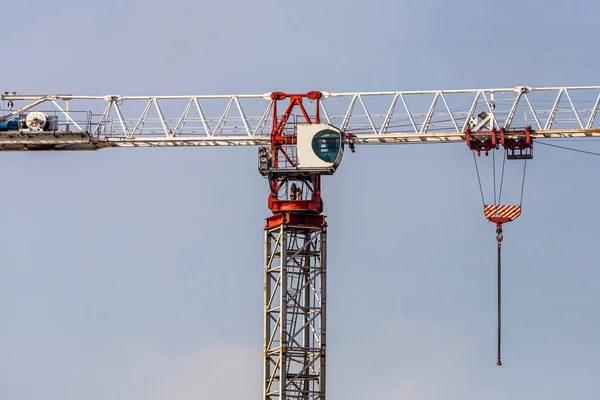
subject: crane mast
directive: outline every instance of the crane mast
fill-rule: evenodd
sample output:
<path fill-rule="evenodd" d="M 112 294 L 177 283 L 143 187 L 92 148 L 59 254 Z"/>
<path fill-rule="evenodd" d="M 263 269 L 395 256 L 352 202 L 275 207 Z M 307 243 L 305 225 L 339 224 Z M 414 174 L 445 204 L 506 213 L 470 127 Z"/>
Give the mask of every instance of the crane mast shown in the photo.
<path fill-rule="evenodd" d="M 258 146 L 258 170 L 269 182 L 268 206 L 271 212 L 264 225 L 264 333 L 263 394 L 264 400 L 324 400 L 326 396 L 326 326 L 327 226 L 321 194 L 321 177 L 336 173 L 346 146 L 353 152 L 356 144 L 465 143 L 474 155 L 488 154 L 503 147 L 507 159 L 530 160 L 535 139 L 600 137 L 600 122 L 596 118 L 600 102 L 600 86 L 537 88 L 520 86 L 511 88 L 459 90 L 335 93 L 316 91 L 300 94 L 273 92 L 256 95 L 127 96 L 82 96 L 67 94 L 48 94 L 30 95 L 5 92 L 0 113 L 0 149 L 6 151 L 60 151 L 95 150 L 116 147 L 245 146 Z M 521 215 L 521 206 L 497 204 L 494 194 L 494 204 L 484 204 L 484 216 L 497 225 L 498 261 L 498 282 L 500 286 L 500 246 L 503 225 Z M 498 366 L 500 362 L 500 344 L 498 340 Z"/>
<path fill-rule="evenodd" d="M 264 399 L 297 399 L 312 400 L 325 399 L 326 343 L 325 316 L 326 312 L 326 225 L 321 194 L 321 175 L 333 173 L 339 164 L 343 151 L 342 134 L 334 127 L 321 123 L 319 106 L 322 96 L 321 92 L 310 92 L 306 94 L 288 94 L 277 92 L 271 94 L 273 105 L 270 148 L 259 148 L 259 171 L 269 179 L 270 191 L 268 203 L 273 215 L 266 219 L 265 234 L 264 351 Z M 316 102 L 314 115 L 310 115 L 304 104 L 305 99 Z M 303 125 L 296 120 L 286 129 L 294 111 L 298 111 L 303 120 Z M 278 104 L 287 101 L 287 107 L 280 116 L 278 112 Z"/>

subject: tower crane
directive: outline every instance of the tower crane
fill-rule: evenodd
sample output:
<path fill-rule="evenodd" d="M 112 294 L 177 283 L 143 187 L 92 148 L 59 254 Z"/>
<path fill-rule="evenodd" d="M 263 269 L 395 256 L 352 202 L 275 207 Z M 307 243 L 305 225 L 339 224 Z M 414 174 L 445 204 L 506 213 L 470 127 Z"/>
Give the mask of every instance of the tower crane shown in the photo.
<path fill-rule="evenodd" d="M 264 339 L 263 399 L 325 399 L 326 387 L 327 224 L 323 209 L 321 178 L 335 173 L 341 162 L 346 146 L 354 153 L 356 145 L 426 143 L 463 143 L 472 152 L 476 167 L 478 158 L 502 153 L 502 159 L 524 163 L 533 158 L 533 146 L 538 139 L 600 137 L 600 122 L 596 118 L 600 102 L 600 86 L 539 88 L 519 86 L 513 88 L 342 93 L 318 91 L 296 94 L 277 92 L 249 95 L 124 96 L 120 95 L 86 96 L 67 94 L 23 94 L 6 92 L 2 96 L 4 106 L 0 118 L 0 149 L 4 151 L 91 151 L 109 148 L 134 147 L 225 146 L 258 146 L 258 170 L 269 182 L 268 206 L 271 212 L 264 225 Z M 484 216 L 496 225 L 498 256 L 498 286 L 500 282 L 500 252 L 503 225 L 521 215 L 522 189 L 520 205 L 502 204 L 494 186 L 494 202 L 483 202 Z M 500 362 L 500 285 L 498 295 L 498 366 Z"/>

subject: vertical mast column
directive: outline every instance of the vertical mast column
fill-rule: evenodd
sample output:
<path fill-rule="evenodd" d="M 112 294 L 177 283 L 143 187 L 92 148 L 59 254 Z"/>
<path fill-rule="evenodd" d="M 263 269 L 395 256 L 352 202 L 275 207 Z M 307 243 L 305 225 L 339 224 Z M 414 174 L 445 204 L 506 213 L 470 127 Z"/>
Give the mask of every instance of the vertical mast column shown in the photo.
<path fill-rule="evenodd" d="M 325 400 L 326 343 L 325 338 L 326 288 L 326 224 L 324 216 L 295 213 L 281 213 L 267 219 L 265 230 L 265 280 L 264 303 L 265 310 L 264 345 L 264 386 L 263 399 L 268 400 Z"/>

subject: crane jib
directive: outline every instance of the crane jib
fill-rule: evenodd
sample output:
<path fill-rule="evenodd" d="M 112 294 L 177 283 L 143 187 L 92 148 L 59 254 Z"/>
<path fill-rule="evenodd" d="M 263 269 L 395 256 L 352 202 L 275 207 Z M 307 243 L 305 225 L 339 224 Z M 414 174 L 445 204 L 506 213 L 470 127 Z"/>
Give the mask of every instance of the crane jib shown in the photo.
<path fill-rule="evenodd" d="M 531 139 L 546 138 L 600 137 L 600 121 L 596 120 L 600 101 L 600 86 L 534 88 L 525 85 L 512 88 L 338 93 L 315 91 L 297 95 L 274 92 L 252 95 L 229 95 L 125 96 L 113 94 L 100 96 L 61 94 L 32 94 L 6 93 L 1 96 L 5 106 L 0 111 L 0 148 L 7 150 L 81 150 L 114 147 L 239 146 L 263 146 L 271 137 L 273 117 L 279 121 L 278 131 L 289 133 L 299 119 L 309 118 L 314 122 L 322 122 L 338 128 L 344 135 L 344 143 L 350 145 L 422 143 L 451 143 L 465 141 L 468 132 L 475 137 L 480 132 L 506 129 L 505 139 L 512 140 L 516 132 L 531 126 Z M 302 111 L 297 102 L 289 105 L 297 108 L 284 119 L 286 108 L 276 107 L 277 103 L 294 98 L 305 98 L 313 109 Z M 66 134 L 87 134 L 90 138 L 85 144 L 64 140 Z M 46 122 L 27 124 L 27 115 L 38 111 Z M 515 157 L 521 157 L 521 151 L 526 152 L 526 143 L 514 144 Z"/>

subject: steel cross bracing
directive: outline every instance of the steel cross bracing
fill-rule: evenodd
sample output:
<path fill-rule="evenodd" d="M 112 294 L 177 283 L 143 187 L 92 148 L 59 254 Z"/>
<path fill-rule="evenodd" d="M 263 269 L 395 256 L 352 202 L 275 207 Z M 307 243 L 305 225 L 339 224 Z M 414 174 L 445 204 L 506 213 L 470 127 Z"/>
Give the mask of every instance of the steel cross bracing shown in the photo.
<path fill-rule="evenodd" d="M 298 223 L 287 223 L 265 228 L 265 254 L 264 341 L 264 388 L 263 399 L 268 400 L 282 399 L 325 400 L 325 359 L 326 267 L 326 228 L 324 223 L 320 226 Z"/>
<path fill-rule="evenodd" d="M 59 117 L 58 130 L 50 132 L 30 132 L 8 131 L 0 132 L 0 149 L 13 150 L 53 149 L 60 150 L 90 150 L 108 147 L 201 146 L 233 145 L 244 146 L 268 145 L 269 141 L 273 104 L 270 92 L 261 95 L 171 96 L 96 96 L 4 94 L 0 122 L 6 121 L 25 111 L 40 110 Z M 596 118 L 600 102 L 600 86 L 534 88 L 521 86 L 516 88 L 347 93 L 324 93 L 320 108 L 322 121 L 331 124 L 352 135 L 355 143 L 364 144 L 422 142 L 452 142 L 464 140 L 467 128 L 475 131 L 496 128 L 520 128 L 530 125 L 534 131 L 532 138 L 600 136 L 600 121 Z"/>

